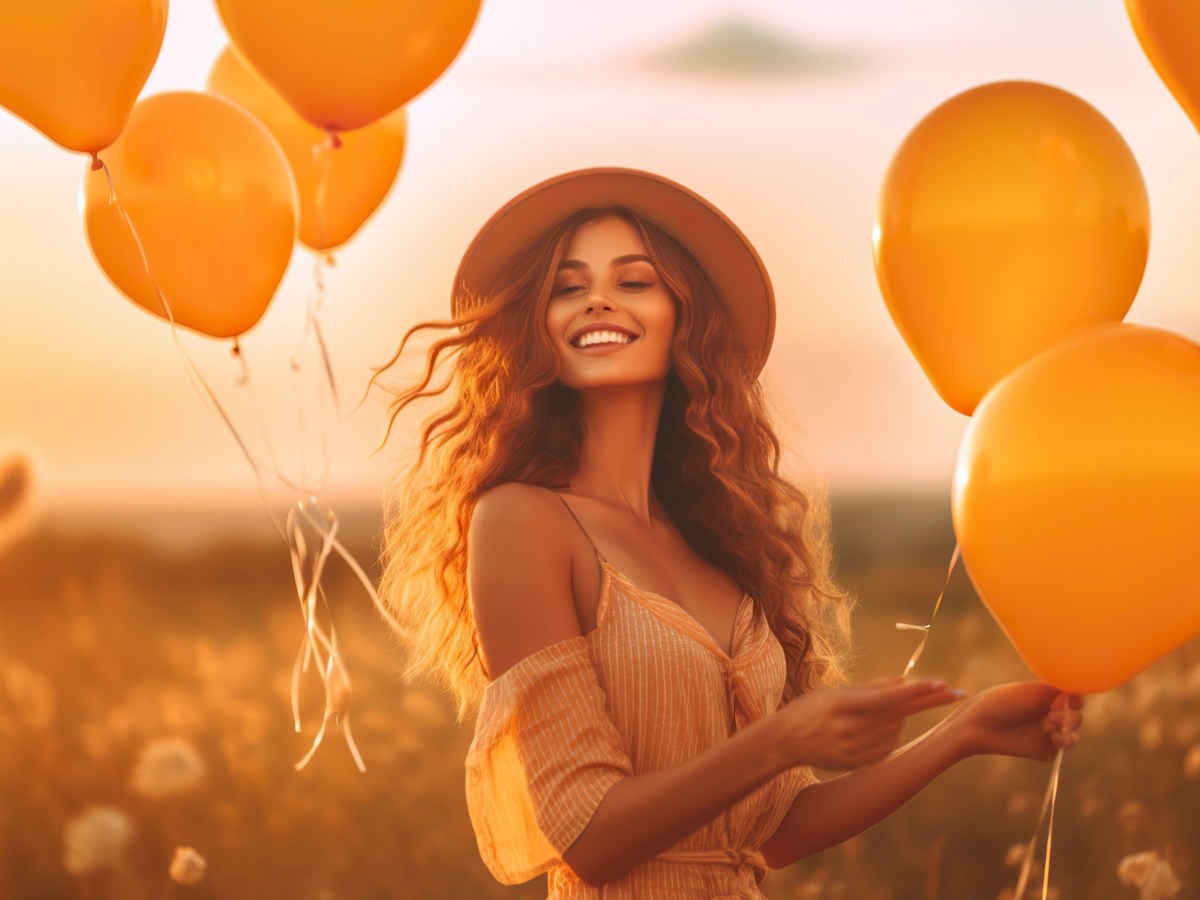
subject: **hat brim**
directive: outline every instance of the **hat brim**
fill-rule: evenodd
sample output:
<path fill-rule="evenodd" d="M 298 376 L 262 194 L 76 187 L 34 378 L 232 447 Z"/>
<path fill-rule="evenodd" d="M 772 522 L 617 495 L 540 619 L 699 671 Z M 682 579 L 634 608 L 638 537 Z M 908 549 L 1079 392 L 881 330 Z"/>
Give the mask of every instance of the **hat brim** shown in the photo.
<path fill-rule="evenodd" d="M 462 291 L 479 293 L 501 265 L 534 242 L 550 227 L 580 209 L 623 206 L 670 234 L 692 253 L 714 284 L 726 309 L 740 326 L 748 350 L 758 354 L 756 371 L 761 371 L 771 348 L 775 326 L 775 306 L 771 282 L 759 255 L 744 234 L 720 210 L 690 189 L 656 174 L 629 168 L 601 167 L 570 171 L 538 183 L 510 200 L 483 225 L 464 254 L 454 281 L 451 312 L 455 315 Z"/>

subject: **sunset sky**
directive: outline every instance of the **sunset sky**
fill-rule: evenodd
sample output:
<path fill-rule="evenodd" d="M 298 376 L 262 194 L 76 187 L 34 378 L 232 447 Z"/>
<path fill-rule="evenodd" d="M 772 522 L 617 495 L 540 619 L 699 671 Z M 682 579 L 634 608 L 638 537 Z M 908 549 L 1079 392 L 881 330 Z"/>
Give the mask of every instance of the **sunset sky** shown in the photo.
<path fill-rule="evenodd" d="M 776 283 L 777 333 L 765 375 L 785 407 L 780 433 L 797 458 L 835 491 L 887 487 L 948 489 L 966 419 L 939 399 L 893 325 L 875 282 L 870 242 L 877 192 L 890 157 L 912 125 L 943 100 L 977 84 L 1010 78 L 1043 81 L 1075 93 L 1099 109 L 1125 136 L 1146 176 L 1152 212 L 1151 250 L 1145 280 L 1127 320 L 1196 335 L 1196 210 L 1200 203 L 1200 139 L 1146 60 L 1118 0 L 844 0 L 829 4 L 607 1 L 485 0 L 474 32 L 451 70 L 409 106 L 409 145 L 398 181 L 376 215 L 342 248 L 327 276 L 322 321 L 342 395 L 343 416 L 325 431 L 336 447 L 326 488 L 331 496 L 372 503 L 411 447 L 422 414 L 407 416 L 382 452 L 369 455 L 382 434 L 386 396 L 377 389 L 355 410 L 372 368 L 389 359 L 407 325 L 448 314 L 449 283 L 461 253 L 479 225 L 510 196 L 551 174 L 588 165 L 622 165 L 650 169 L 682 182 L 718 204 L 756 244 Z M 98 269 L 84 239 L 75 197 L 85 157 L 65 151 L 11 114 L 0 110 L 0 262 L 4 271 L 0 327 L 0 445 L 21 448 L 33 458 L 37 493 L 49 505 L 254 500 L 254 477 L 228 430 L 190 380 L 168 325 L 125 300 Z M 284 469 L 297 467 L 302 441 L 286 361 L 302 335 L 304 306 L 313 284 L 313 257 L 299 245 L 267 317 L 242 340 L 268 435 Z M 161 54 L 143 94 L 201 88 L 226 39 L 214 5 L 203 0 L 174 0 Z M 181 341 L 248 434 L 261 432 L 225 343 L 181 333 Z"/>

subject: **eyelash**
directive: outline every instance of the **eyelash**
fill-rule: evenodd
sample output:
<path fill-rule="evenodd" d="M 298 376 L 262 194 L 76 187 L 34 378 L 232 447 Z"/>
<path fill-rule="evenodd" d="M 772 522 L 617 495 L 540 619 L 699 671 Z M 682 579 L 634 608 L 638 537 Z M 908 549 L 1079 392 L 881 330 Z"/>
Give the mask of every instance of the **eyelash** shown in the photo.
<path fill-rule="evenodd" d="M 554 295 L 566 295 L 577 290 L 582 290 L 584 286 L 578 285 L 569 285 L 554 290 Z M 636 281 L 623 281 L 619 283 L 622 287 L 645 288 L 652 286 L 652 283 Z"/>

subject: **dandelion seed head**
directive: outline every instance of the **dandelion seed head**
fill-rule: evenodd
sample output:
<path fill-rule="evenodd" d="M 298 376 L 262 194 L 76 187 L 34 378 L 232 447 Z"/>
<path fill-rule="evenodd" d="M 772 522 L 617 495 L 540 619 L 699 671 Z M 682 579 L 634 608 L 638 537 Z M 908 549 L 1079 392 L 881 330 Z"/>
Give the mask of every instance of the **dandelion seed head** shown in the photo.
<path fill-rule="evenodd" d="M 77 816 L 68 821 L 64 831 L 64 867 L 74 875 L 81 876 L 101 869 L 118 866 L 134 830 L 132 821 L 126 813 L 117 807 L 102 805 L 93 805 L 86 808 Z"/>
<path fill-rule="evenodd" d="M 1117 874 L 1123 884 L 1141 887 L 1148 881 L 1151 870 L 1160 857 L 1157 851 L 1150 850 L 1127 856 L 1121 859 L 1118 865 Z"/>
<path fill-rule="evenodd" d="M 160 799 L 194 789 L 202 783 L 205 773 L 205 765 L 199 753 L 190 742 L 181 737 L 167 737 L 150 741 L 142 747 L 131 780 L 133 789 L 152 799 Z"/>

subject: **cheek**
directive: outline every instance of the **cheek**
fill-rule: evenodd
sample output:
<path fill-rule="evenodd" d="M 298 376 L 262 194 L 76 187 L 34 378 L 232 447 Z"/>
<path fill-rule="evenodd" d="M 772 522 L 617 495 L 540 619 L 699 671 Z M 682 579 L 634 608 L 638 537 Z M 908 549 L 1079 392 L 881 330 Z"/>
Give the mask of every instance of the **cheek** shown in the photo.
<path fill-rule="evenodd" d="M 560 312 L 557 312 L 552 305 L 548 308 L 544 318 L 547 332 L 551 338 L 557 342 L 561 340 L 568 323 L 568 318 Z"/>

